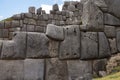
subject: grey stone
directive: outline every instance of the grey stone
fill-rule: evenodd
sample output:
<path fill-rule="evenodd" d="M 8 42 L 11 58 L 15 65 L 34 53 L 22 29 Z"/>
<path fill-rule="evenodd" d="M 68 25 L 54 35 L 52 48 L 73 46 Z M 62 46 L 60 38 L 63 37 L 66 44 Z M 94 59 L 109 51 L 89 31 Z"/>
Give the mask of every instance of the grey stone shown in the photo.
<path fill-rule="evenodd" d="M 4 21 L 0 21 L 0 29 L 4 29 L 5 23 Z"/>
<path fill-rule="evenodd" d="M 59 44 L 59 42 L 51 39 L 49 39 L 49 51 L 50 57 L 52 57 L 53 58 L 58 57 Z"/>
<path fill-rule="evenodd" d="M 59 9 L 58 4 L 54 4 L 53 7 L 53 9 L 51 10 L 55 11 L 59 11 Z"/>
<path fill-rule="evenodd" d="M 27 38 L 27 58 L 44 58 L 49 57 L 49 49 L 48 48 L 49 44 L 49 40 L 44 33 L 38 33 L 32 32 L 34 33 L 30 32 L 26 35 L 28 35 Z"/>
<path fill-rule="evenodd" d="M 120 53 L 120 31 L 117 31 L 117 38 L 116 36 L 117 42 L 117 48 Z"/>
<path fill-rule="evenodd" d="M 112 38 L 114 39 L 108 39 L 109 41 L 111 53 L 114 54 L 118 52 L 117 49 L 116 38 Z"/>
<path fill-rule="evenodd" d="M 105 26 L 104 31 L 106 35 L 106 37 L 111 38 L 115 38 L 116 37 L 116 33 L 115 28 L 114 26 Z"/>
<path fill-rule="evenodd" d="M 37 9 L 37 14 L 40 15 L 41 15 L 42 11 L 42 8 L 41 7 Z"/>
<path fill-rule="evenodd" d="M 32 13 L 24 13 L 24 17 L 27 18 L 32 18 Z"/>
<path fill-rule="evenodd" d="M 70 26 L 66 26 L 64 27 L 65 33 L 65 37 L 64 41 L 60 42 L 59 54 L 59 58 L 62 59 L 73 59 L 80 58 L 80 32 L 79 25 L 68 25 Z"/>
<path fill-rule="evenodd" d="M 16 20 L 12 20 L 12 27 L 11 25 L 12 28 L 19 27 L 20 26 L 20 22 Z"/>
<path fill-rule="evenodd" d="M 11 27 L 11 21 L 5 21 L 5 25 L 4 28 L 8 28 L 7 29 Z"/>
<path fill-rule="evenodd" d="M 108 74 L 104 71 L 99 71 L 99 72 L 100 77 L 104 77 Z"/>
<path fill-rule="evenodd" d="M 68 61 L 67 62 L 68 66 L 67 64 L 68 68 L 68 75 L 69 79 L 67 80 L 93 80 L 91 79 L 92 75 L 92 62 L 88 61 L 72 60 Z M 90 76 L 86 74 L 91 74 L 91 76 Z M 89 79 L 84 79 L 86 78 L 87 78 Z M 82 77 L 83 79 L 81 79 Z"/>
<path fill-rule="evenodd" d="M 36 21 L 34 19 L 30 19 L 26 18 L 24 20 L 25 25 L 26 24 L 36 25 Z"/>
<path fill-rule="evenodd" d="M 104 0 L 93 0 L 96 5 L 101 8 L 107 8 L 107 5 Z"/>
<path fill-rule="evenodd" d="M 48 24 L 47 27 L 46 32 L 46 36 L 47 36 L 52 39 L 62 41 L 60 40 L 64 40 L 64 31 L 63 27 L 54 25 L 52 24 Z"/>
<path fill-rule="evenodd" d="M 87 30 L 92 31 L 103 31 L 104 30 L 103 19 L 103 12 L 96 6 L 92 0 L 88 0 L 85 4 L 84 2 L 83 9 L 83 13 L 81 18 L 82 20 L 83 25 L 86 26 L 87 26 Z"/>
<path fill-rule="evenodd" d="M 9 34 L 9 30 L 7 29 L 2 29 L 2 32 L 3 38 L 8 38 Z"/>
<path fill-rule="evenodd" d="M 35 7 L 29 7 L 29 13 L 35 14 Z"/>
<path fill-rule="evenodd" d="M 81 32 L 81 58 L 79 59 L 84 59 L 88 60 L 89 59 L 93 59 L 98 58 L 98 37 L 97 32 Z"/>
<path fill-rule="evenodd" d="M 44 10 L 42 10 L 42 14 L 46 14 L 46 11 Z"/>
<path fill-rule="evenodd" d="M 99 58 L 104 58 L 112 56 L 111 55 L 110 47 L 106 36 L 105 36 L 104 32 L 100 32 L 98 33 L 99 39 Z"/>
<path fill-rule="evenodd" d="M 23 69 L 24 71 L 23 61 L 21 60 L 0 60 L 0 80 L 24 80 L 24 76 Z"/>
<path fill-rule="evenodd" d="M 0 56 L 2 51 L 3 42 L 4 41 L 0 40 Z"/>
<path fill-rule="evenodd" d="M 16 20 L 20 20 L 22 18 L 21 15 L 22 14 L 16 14 L 12 16 L 12 19 Z"/>
<path fill-rule="evenodd" d="M 120 0 L 105 0 L 106 3 L 108 7 L 108 12 L 115 15 L 115 16 L 120 18 L 120 11 L 119 13 L 120 9 L 119 6 L 120 8 L 119 2 L 120 4 Z"/>
<path fill-rule="evenodd" d="M 27 25 L 27 32 L 34 32 L 35 28 L 35 26 L 33 25 Z"/>
<path fill-rule="evenodd" d="M 0 29 L 0 38 L 3 38 L 3 29 Z"/>
<path fill-rule="evenodd" d="M 47 59 L 46 62 L 46 73 L 45 71 L 46 75 L 45 73 L 46 77 L 46 80 L 68 80 L 68 79 L 67 75 L 68 77 L 67 70 L 67 65 L 66 61 L 60 61 L 60 60 L 56 58 L 51 58 L 53 59 Z"/>
<path fill-rule="evenodd" d="M 35 28 L 35 32 L 45 32 L 45 27 L 40 26 L 36 26 Z"/>
<path fill-rule="evenodd" d="M 43 14 L 42 17 L 43 15 L 43 20 L 47 21 L 49 18 L 48 14 Z"/>
<path fill-rule="evenodd" d="M 68 8 L 69 11 L 75 11 L 75 6 L 73 5 L 69 5 Z"/>
<path fill-rule="evenodd" d="M 110 14 L 104 13 L 104 24 L 106 25 L 119 26 L 120 24 L 120 20 L 116 17 Z"/>
<path fill-rule="evenodd" d="M 24 80 L 44 80 L 44 75 L 45 77 L 44 72 L 44 60 L 42 59 L 27 59 L 25 60 L 24 61 Z"/>

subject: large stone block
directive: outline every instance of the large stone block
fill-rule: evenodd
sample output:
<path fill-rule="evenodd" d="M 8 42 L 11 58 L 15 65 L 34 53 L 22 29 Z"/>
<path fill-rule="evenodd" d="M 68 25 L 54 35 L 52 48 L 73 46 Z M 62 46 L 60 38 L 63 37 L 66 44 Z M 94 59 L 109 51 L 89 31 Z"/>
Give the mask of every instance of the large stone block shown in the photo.
<path fill-rule="evenodd" d="M 27 57 L 30 58 L 40 58 L 49 57 L 49 47 L 48 49 L 49 44 L 49 40 L 44 33 L 37 33 L 33 32 L 35 33 L 29 32 L 27 35 Z"/>
<path fill-rule="evenodd" d="M 44 75 L 45 77 L 44 72 L 44 60 L 40 59 L 27 59 L 25 60 L 24 61 L 24 80 L 44 80 Z"/>
<path fill-rule="evenodd" d="M 99 39 L 99 58 L 104 58 L 112 56 L 111 55 L 110 46 L 108 42 L 107 38 L 104 33 L 105 32 L 100 32 L 98 33 Z"/>
<path fill-rule="evenodd" d="M 9 41 L 5 41 L 4 40 L 1 54 L 1 58 L 4 59 L 24 59 L 26 54 L 26 33 L 16 33 L 16 35 L 13 39 L 13 40 Z"/>
<path fill-rule="evenodd" d="M 64 40 L 64 31 L 63 27 L 54 25 L 53 24 L 49 24 L 47 25 L 46 36 L 47 36 L 52 39 L 62 41 L 60 40 Z"/>
<path fill-rule="evenodd" d="M 92 80 L 92 62 L 88 61 L 72 60 L 68 61 L 67 60 L 68 71 L 68 75 L 69 79 L 67 80 Z"/>
<path fill-rule="evenodd" d="M 104 31 L 106 35 L 106 37 L 111 38 L 115 38 L 116 36 L 115 27 L 113 26 L 105 26 Z"/>
<path fill-rule="evenodd" d="M 24 80 L 24 72 L 23 74 L 24 68 L 23 63 L 25 63 L 21 60 L 0 60 L 0 80 Z"/>
<path fill-rule="evenodd" d="M 12 28 L 19 27 L 20 27 L 20 22 L 16 20 L 13 20 L 11 24 L 13 24 L 11 26 Z"/>
<path fill-rule="evenodd" d="M 59 58 L 62 59 L 73 59 L 80 58 L 80 30 L 78 25 L 70 25 L 65 27 L 64 26 L 65 33 L 65 37 L 64 41 L 60 42 L 59 54 Z"/>
<path fill-rule="evenodd" d="M 27 32 L 34 32 L 35 30 L 35 26 L 33 25 L 27 25 Z"/>
<path fill-rule="evenodd" d="M 55 11 L 59 11 L 59 9 L 58 4 L 54 4 L 52 10 Z"/>
<path fill-rule="evenodd" d="M 0 29 L 4 29 L 5 27 L 5 22 L 4 21 L 0 21 Z"/>
<path fill-rule="evenodd" d="M 16 14 L 12 16 L 12 19 L 16 20 L 20 20 L 22 18 L 21 14 Z"/>
<path fill-rule="evenodd" d="M 120 24 L 120 22 L 119 18 L 116 17 L 110 14 L 106 13 L 104 13 L 104 24 L 106 25 L 119 26 Z"/>
<path fill-rule="evenodd" d="M 33 7 L 29 7 L 29 11 L 27 12 L 34 14 L 35 14 L 35 7 L 31 6 Z"/>
<path fill-rule="evenodd" d="M 117 38 L 112 38 L 114 39 L 108 39 L 109 41 L 111 53 L 114 54 L 118 52 L 117 48 L 116 39 Z"/>
<path fill-rule="evenodd" d="M 3 42 L 4 41 L 0 40 L 0 54 L 1 56 L 2 48 Z"/>
<path fill-rule="evenodd" d="M 120 53 L 120 31 L 117 31 L 117 38 L 116 36 L 117 42 L 117 48 Z"/>
<path fill-rule="evenodd" d="M 98 37 L 97 32 L 81 32 L 81 59 L 93 59 L 98 58 Z"/>
<path fill-rule="evenodd" d="M 26 24 L 35 25 L 36 25 L 36 20 L 32 19 L 25 18 L 23 22 Z"/>
<path fill-rule="evenodd" d="M 86 26 L 86 30 L 93 31 L 103 31 L 104 30 L 103 19 L 103 12 L 95 5 L 97 4 L 93 4 L 95 3 L 91 0 L 88 0 L 88 1 L 84 3 L 83 8 L 83 13 L 81 18 L 82 20 L 83 25 Z"/>
<path fill-rule="evenodd" d="M 66 61 L 60 61 L 60 60 L 56 58 L 51 58 L 53 59 L 47 59 L 46 62 L 46 73 L 45 71 L 46 75 L 45 73 L 46 77 L 46 80 L 68 80 L 67 68 L 67 64 Z"/>
<path fill-rule="evenodd" d="M 120 9 L 119 6 L 120 8 L 119 2 L 120 4 L 120 0 L 104 0 L 106 3 L 108 7 L 108 12 L 115 15 L 116 16 L 120 18 L 120 11 L 119 13 Z"/>

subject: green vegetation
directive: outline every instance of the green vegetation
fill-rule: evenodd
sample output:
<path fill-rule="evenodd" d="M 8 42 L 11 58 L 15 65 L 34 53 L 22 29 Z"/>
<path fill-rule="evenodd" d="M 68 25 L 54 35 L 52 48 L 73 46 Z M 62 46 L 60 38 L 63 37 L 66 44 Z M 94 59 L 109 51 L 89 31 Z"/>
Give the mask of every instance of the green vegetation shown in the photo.
<path fill-rule="evenodd" d="M 120 80 L 120 72 L 110 75 L 107 76 L 102 78 L 96 78 L 92 80 Z"/>
<path fill-rule="evenodd" d="M 12 21 L 12 18 L 10 17 L 8 18 L 7 18 L 3 20 L 0 21 Z"/>

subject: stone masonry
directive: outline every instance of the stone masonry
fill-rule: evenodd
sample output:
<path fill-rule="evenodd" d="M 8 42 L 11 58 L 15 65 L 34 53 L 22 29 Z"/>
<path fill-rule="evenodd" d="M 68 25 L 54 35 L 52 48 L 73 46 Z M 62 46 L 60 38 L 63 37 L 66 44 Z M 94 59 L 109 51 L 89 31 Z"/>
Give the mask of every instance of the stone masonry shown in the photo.
<path fill-rule="evenodd" d="M 52 9 L 48 15 L 42 8 L 35 9 L 35 7 L 29 7 L 28 12 L 29 13 L 24 13 L 16 14 L 11 17 L 13 21 L 0 21 L 0 80 L 92 80 L 92 76 L 94 67 L 93 64 L 94 64 L 94 60 L 99 60 L 106 59 L 110 57 L 115 54 L 120 52 L 120 10 L 119 6 L 120 0 L 81 0 L 80 2 L 76 1 L 66 1 L 63 6 L 62 11 L 60 11 L 58 5 L 54 4 Z"/>

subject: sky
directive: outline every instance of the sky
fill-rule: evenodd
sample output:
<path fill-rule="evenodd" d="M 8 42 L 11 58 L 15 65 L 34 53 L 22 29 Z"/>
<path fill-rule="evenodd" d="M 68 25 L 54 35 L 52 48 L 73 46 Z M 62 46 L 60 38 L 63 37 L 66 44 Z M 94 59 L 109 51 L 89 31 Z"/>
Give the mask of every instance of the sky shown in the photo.
<path fill-rule="evenodd" d="M 43 10 L 46 10 L 47 14 L 48 13 L 50 12 L 48 11 L 52 9 L 52 5 L 57 3 L 58 4 L 60 9 L 61 9 L 64 2 L 65 1 L 81 1 L 79 0 L 0 0 L 0 20 L 2 20 L 6 18 L 13 16 L 12 15 L 21 13 L 28 12 L 28 7 L 33 6 L 37 7 L 36 8 L 36 9 L 42 7 Z"/>

